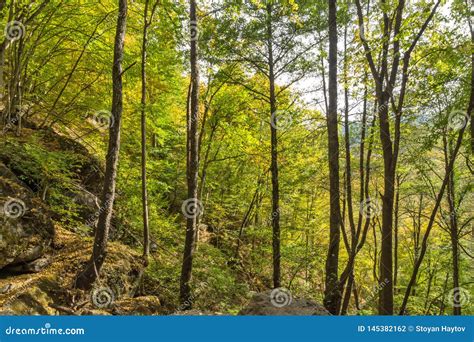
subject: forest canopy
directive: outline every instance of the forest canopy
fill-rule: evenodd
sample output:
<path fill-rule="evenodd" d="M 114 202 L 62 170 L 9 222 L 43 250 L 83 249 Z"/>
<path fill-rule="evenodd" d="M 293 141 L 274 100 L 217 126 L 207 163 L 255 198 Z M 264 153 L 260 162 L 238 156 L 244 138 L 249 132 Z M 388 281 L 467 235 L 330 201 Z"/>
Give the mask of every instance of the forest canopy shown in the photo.
<path fill-rule="evenodd" d="M 326 315 L 473 315 L 474 201 L 473 189 L 474 117 L 474 22 L 472 2 L 465 0 L 116 0 L 36 0 L 0 0 L 0 229 L 0 286 L 27 281 L 32 266 L 37 274 L 59 284 L 61 303 L 53 307 L 61 313 L 82 312 L 74 298 L 105 290 L 105 306 L 92 300 L 91 307 L 105 309 L 126 298 L 155 298 L 158 303 L 154 315 L 191 310 L 209 314 L 238 314 L 252 303 L 252 296 L 267 293 L 273 306 L 282 310 L 304 298 L 318 304 Z M 16 286 L 9 292 L 0 292 L 0 310 L 21 310 L 12 304 L 27 287 Z M 38 247 L 32 256 L 27 246 Z"/>

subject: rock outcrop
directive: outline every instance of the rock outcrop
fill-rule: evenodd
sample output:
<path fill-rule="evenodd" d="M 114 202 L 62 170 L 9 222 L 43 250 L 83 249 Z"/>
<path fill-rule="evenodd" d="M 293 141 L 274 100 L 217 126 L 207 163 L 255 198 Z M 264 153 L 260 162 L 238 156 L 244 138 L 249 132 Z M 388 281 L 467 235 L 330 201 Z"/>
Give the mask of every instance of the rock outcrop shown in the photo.
<path fill-rule="evenodd" d="M 330 315 L 328 311 L 322 306 L 310 300 L 297 298 L 293 298 L 291 294 L 287 289 L 281 288 L 254 294 L 248 306 L 239 312 L 239 315 L 251 315 L 274 316 L 280 316 L 289 315 L 300 316 L 321 315 L 323 316 Z"/>
<path fill-rule="evenodd" d="M 0 269 L 7 266 L 25 264 L 42 257 L 53 241 L 54 233 L 54 226 L 46 207 L 39 199 L 34 196 L 33 192 L 20 181 L 4 164 L 0 163 Z"/>
<path fill-rule="evenodd" d="M 10 314 L 21 315 L 143 315 L 164 314 L 159 298 L 155 296 L 149 296 L 135 297 L 141 279 L 143 267 L 140 254 L 121 244 L 112 242 L 109 246 L 107 259 L 102 270 L 100 279 L 91 291 L 80 291 L 72 287 L 76 274 L 84 265 L 90 257 L 92 240 L 58 227 L 56 231 L 54 244 L 62 248 L 51 250 L 49 256 L 49 264 L 38 273 L 21 274 L 13 277 L 0 278 L 0 315 Z"/>

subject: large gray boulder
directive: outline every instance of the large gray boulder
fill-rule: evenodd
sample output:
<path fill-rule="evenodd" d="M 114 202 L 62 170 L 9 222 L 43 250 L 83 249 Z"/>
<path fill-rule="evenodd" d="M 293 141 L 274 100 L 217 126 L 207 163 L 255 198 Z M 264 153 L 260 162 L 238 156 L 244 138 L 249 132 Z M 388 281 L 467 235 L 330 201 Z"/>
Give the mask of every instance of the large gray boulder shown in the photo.
<path fill-rule="evenodd" d="M 34 196 L 33 192 L 20 181 L 4 164 L 0 163 L 0 269 L 12 265 L 17 265 L 30 262 L 41 257 L 52 243 L 54 234 L 54 227 L 46 208 L 39 199 Z"/>
<path fill-rule="evenodd" d="M 279 288 L 255 294 L 248 305 L 238 313 L 241 315 L 248 315 L 279 316 L 290 315 L 299 316 L 322 315 L 330 315 L 330 313 L 322 306 L 310 300 L 293 297 L 290 291 L 284 288 Z"/>

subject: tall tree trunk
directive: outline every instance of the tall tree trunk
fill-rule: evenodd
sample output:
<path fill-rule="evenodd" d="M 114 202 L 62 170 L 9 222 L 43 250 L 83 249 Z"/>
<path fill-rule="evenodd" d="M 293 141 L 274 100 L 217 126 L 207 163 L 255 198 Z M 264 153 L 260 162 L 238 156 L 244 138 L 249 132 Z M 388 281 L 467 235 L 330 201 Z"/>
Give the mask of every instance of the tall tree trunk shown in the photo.
<path fill-rule="evenodd" d="M 148 262 L 150 250 L 150 245 L 149 241 L 150 237 L 149 228 L 149 217 L 148 206 L 147 185 L 146 162 L 146 84 L 146 73 L 147 51 L 148 28 L 151 22 L 148 21 L 149 0 L 145 0 L 143 32 L 141 58 L 141 163 L 142 193 L 142 206 L 143 228 L 143 232 L 144 236 L 143 241 L 143 255 L 145 266 L 148 265 Z"/>
<path fill-rule="evenodd" d="M 469 16 L 468 14 L 468 23 L 470 28 L 471 38 L 471 86 L 470 103 L 473 104 L 474 102 L 474 47 L 473 49 L 474 43 L 474 24 L 472 21 L 473 16 L 472 15 L 472 2 L 471 5 L 471 11 Z M 471 142 L 471 153 L 474 154 L 474 112 L 472 111 L 471 110 L 470 116 L 470 120 Z"/>
<path fill-rule="evenodd" d="M 127 13 L 127 0 L 118 0 L 119 7 L 118 14 L 114 47 L 114 56 L 112 74 L 113 88 L 112 111 L 111 109 L 112 119 L 110 129 L 104 181 L 104 186 L 102 194 L 102 204 L 95 235 L 92 256 L 85 268 L 78 276 L 76 280 L 76 287 L 83 289 L 89 289 L 98 277 L 106 256 L 108 238 L 113 209 L 120 144 L 120 138 L 121 120 L 123 108 L 122 79 L 122 65 L 126 27 Z"/>
<path fill-rule="evenodd" d="M 386 91 L 382 91 L 379 109 L 380 129 L 380 138 L 382 143 L 384 166 L 384 190 L 382 198 L 382 225 L 381 248 L 380 271 L 380 279 L 388 284 L 380 290 L 379 310 L 379 314 L 384 315 L 393 315 L 393 267 L 392 263 L 393 257 L 392 239 L 393 219 L 394 189 L 395 177 L 393 165 L 393 153 L 388 112 L 388 105 L 389 97 Z"/>
<path fill-rule="evenodd" d="M 453 315 L 461 315 L 461 306 L 459 292 L 459 256 L 458 225 L 455 196 L 455 191 L 454 170 L 449 173 L 447 185 L 447 198 L 449 209 L 449 223 L 452 252 L 453 282 Z M 443 142 L 445 161 L 445 166 L 447 175 L 449 170 L 447 169 L 450 157 L 452 153 L 452 141 L 448 141 L 447 133 L 446 131 L 443 137 Z"/>
<path fill-rule="evenodd" d="M 394 292 L 397 293 L 397 289 L 398 267 L 398 241 L 399 235 L 398 231 L 399 221 L 399 209 L 400 187 L 400 175 L 397 175 L 396 180 L 396 188 L 397 188 L 396 192 L 394 214 L 394 271 L 393 280 Z"/>
<path fill-rule="evenodd" d="M 347 24 L 344 30 L 344 73 L 343 71 L 344 79 L 344 131 L 345 153 L 345 192 L 346 190 L 345 198 L 347 205 L 347 212 L 351 235 L 349 255 L 350 255 L 350 260 L 347 267 L 347 275 L 341 276 L 340 282 L 341 294 L 344 293 L 341 310 L 341 315 L 345 315 L 347 311 L 352 290 L 353 278 L 353 261 L 357 243 L 358 236 L 356 232 L 352 200 L 353 200 L 352 191 L 352 178 L 351 161 L 350 138 L 349 115 L 349 94 L 347 74 Z M 347 277 L 347 284 L 344 290 L 344 284 Z M 346 217 L 343 213 L 342 218 Z"/>
<path fill-rule="evenodd" d="M 193 202 L 195 206 L 199 206 L 198 199 L 198 178 L 199 162 L 198 139 L 199 93 L 198 47 L 197 41 L 198 37 L 197 9 L 196 0 L 190 0 L 190 45 L 191 87 L 189 117 L 188 121 L 187 148 L 187 176 L 188 200 Z M 194 210 L 192 215 L 187 215 L 185 244 L 184 248 L 183 259 L 180 283 L 180 300 L 184 309 L 190 309 L 192 306 L 192 300 L 190 283 L 192 274 L 193 257 L 194 251 L 196 223 L 200 210 Z"/>
<path fill-rule="evenodd" d="M 364 228 L 362 232 L 362 220 L 364 215 L 359 211 L 357 226 L 357 228 L 351 228 L 354 233 L 354 237 L 351 243 L 351 247 L 349 259 L 339 281 L 341 289 L 343 289 L 344 295 L 341 310 L 341 315 L 345 315 L 347 312 L 351 295 L 352 292 L 357 293 L 356 288 L 353 292 L 351 289 L 354 285 L 354 275 L 355 259 L 357 254 L 361 249 L 365 241 L 366 232 L 370 222 L 367 218 Z M 366 135 L 367 113 L 367 86 L 365 86 L 364 94 L 362 120 L 360 152 L 359 159 L 360 188 L 359 197 L 359 203 L 363 203 L 364 198 L 368 198 L 368 187 L 370 160 L 372 141 L 372 134 L 369 134 L 370 140 L 367 158 L 367 178 L 364 169 L 365 139 Z M 347 128 L 345 135 L 349 137 L 348 123 L 349 125 L 348 112 L 345 116 L 345 125 Z M 345 105 L 348 109 L 348 97 L 345 92 Z M 350 150 L 350 145 L 346 139 L 346 150 Z M 347 279 L 347 287 L 344 289 L 344 283 Z M 364 80 L 368 79 L 366 74 Z M 346 166 L 349 165 L 346 160 Z M 365 192 L 367 187 L 367 195 Z M 361 238 L 361 232 L 362 234 L 362 241 Z M 346 61 L 344 65 L 346 66 Z"/>
<path fill-rule="evenodd" d="M 344 34 L 344 131 L 345 153 L 345 161 L 346 191 L 347 210 L 349 223 L 351 234 L 351 250 L 355 250 L 356 238 L 356 229 L 354 219 L 354 215 L 352 201 L 353 198 L 352 193 L 352 178 L 351 161 L 350 138 L 349 115 L 349 93 L 347 75 L 347 28 L 346 24 Z"/>
<path fill-rule="evenodd" d="M 340 205 L 339 182 L 339 153 L 338 130 L 337 105 L 337 11 L 336 0 L 328 0 L 329 10 L 329 59 L 328 57 L 329 67 L 328 92 L 329 98 L 327 117 L 329 173 L 330 181 L 330 230 L 329 245 L 326 263 L 326 269 L 325 290 L 324 305 L 331 314 L 338 314 L 341 300 L 338 282 L 338 265 L 340 236 L 341 220 Z"/>
<path fill-rule="evenodd" d="M 273 53 L 273 38 L 272 15 L 272 6 L 269 2 L 267 5 L 267 24 L 268 56 L 270 95 L 270 111 L 272 124 L 270 125 L 271 133 L 271 165 L 272 187 L 272 226 L 273 236 L 272 240 L 273 258 L 273 285 L 275 289 L 281 286 L 280 254 L 280 219 L 279 196 L 278 159 L 277 123 L 277 104 L 275 90 L 275 79 Z"/>
<path fill-rule="evenodd" d="M 382 199 L 382 237 L 381 246 L 380 277 L 386 284 L 380 292 L 379 301 L 379 315 L 393 315 L 393 249 L 392 233 L 393 225 L 393 210 L 395 189 L 394 185 L 401 132 L 401 119 L 406 89 L 409 77 L 409 66 L 411 58 L 411 54 L 431 21 L 441 1 L 437 0 L 420 29 L 403 55 L 401 64 L 400 39 L 393 39 L 392 58 L 391 64 L 389 67 L 389 50 L 391 37 L 397 37 L 400 32 L 405 4 L 405 0 L 399 0 L 393 19 L 387 11 L 386 7 L 386 0 L 382 0 L 381 4 L 383 16 L 383 29 L 382 50 L 380 60 L 380 71 L 376 67 L 370 46 L 362 31 L 360 36 L 371 72 L 375 82 L 375 92 L 379 108 L 380 136 L 383 151 L 384 169 L 384 187 Z M 397 78 L 400 64 L 403 65 L 398 103 L 394 102 L 393 91 Z M 395 108 L 394 137 L 392 142 L 389 116 L 388 111 L 391 104 Z M 356 0 L 358 22 L 361 28 L 365 25 L 360 0 Z"/>
<path fill-rule="evenodd" d="M 8 100 L 5 95 L 6 90 L 6 86 L 4 78 L 5 70 L 6 53 L 10 45 L 10 41 L 5 37 L 0 45 L 0 104 L 2 100 L 6 105 Z M 14 12 L 13 14 L 14 1 L 11 1 L 8 12 L 8 22 L 11 22 L 13 20 Z M 5 112 L 3 119 L 4 124 L 10 124 L 10 119 Z M 6 3 L 4 1 L 2 8 Z"/>
<path fill-rule="evenodd" d="M 7 41 L 5 38 L 0 44 L 0 104 L 4 102 L 6 89 L 5 88 L 4 78 L 5 58 L 5 54 L 7 45 Z M 3 123 L 6 123 L 6 117 L 2 118 L 0 118 Z"/>

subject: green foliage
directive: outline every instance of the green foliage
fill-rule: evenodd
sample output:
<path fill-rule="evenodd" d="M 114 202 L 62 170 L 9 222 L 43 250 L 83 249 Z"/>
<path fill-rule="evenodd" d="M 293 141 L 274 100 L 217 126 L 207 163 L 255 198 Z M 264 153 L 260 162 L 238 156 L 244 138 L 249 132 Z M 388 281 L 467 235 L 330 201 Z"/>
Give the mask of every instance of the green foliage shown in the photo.
<path fill-rule="evenodd" d="M 68 226 L 74 227 L 81 221 L 78 212 L 82 209 L 80 205 L 74 202 L 74 194 L 77 190 L 78 178 L 79 170 L 83 162 L 84 157 L 71 151 L 58 150 L 58 146 L 53 146 L 49 145 L 44 135 L 49 133 L 36 133 L 31 135 L 24 141 L 20 142 L 16 139 L 10 138 L 3 141 L 4 148 L 0 153 L 0 160 L 4 160 L 13 171 L 18 175 L 20 180 L 24 181 L 37 195 L 44 198 L 50 206 L 51 210 L 55 213 L 57 219 Z"/>
<path fill-rule="evenodd" d="M 324 272 L 329 232 L 329 214 L 327 140 L 323 82 L 327 67 L 327 1 L 287 0 L 283 1 L 227 0 L 199 3 L 199 62 L 201 82 L 199 123 L 200 141 L 199 197 L 205 209 L 199 221 L 208 228 L 209 240 L 197 243 L 192 285 L 195 307 L 200 310 L 236 314 L 248 298 L 249 291 L 262 291 L 272 286 L 272 259 L 270 149 L 270 112 L 268 100 L 268 11 L 266 4 L 271 4 L 277 75 L 277 103 L 290 125 L 278 131 L 282 244 L 282 284 L 296 295 L 321 302 L 324 289 Z M 413 51 L 400 129 L 401 140 L 397 174 L 401 178 L 398 223 L 398 275 L 394 305 L 400 306 L 418 252 L 416 233 L 424 234 L 445 169 L 443 138 L 452 146 L 459 130 L 447 128 L 453 110 L 466 110 L 469 97 L 472 44 L 467 30 L 470 13 L 463 0 L 455 0 L 438 12 Z M 27 26 L 22 67 L 23 101 L 27 110 L 24 120 L 48 127 L 81 143 L 95 156 L 104 161 L 108 139 L 107 131 L 96 127 L 93 115 L 111 109 L 111 73 L 116 11 L 116 1 L 53 1 Z M 147 166 L 151 237 L 154 245 L 143 292 L 157 295 L 170 313 L 180 307 L 178 295 L 185 229 L 181 206 L 186 197 L 186 111 L 189 82 L 187 1 L 161 1 L 149 30 L 147 70 Z M 339 46 L 347 33 L 347 79 L 344 79 L 343 56 L 339 56 L 339 86 L 348 85 L 350 142 L 354 218 L 368 227 L 365 244 L 357 256 L 354 275 L 360 308 L 351 297 L 348 314 L 373 314 L 377 312 L 381 214 L 368 218 L 361 214 L 359 192 L 363 184 L 358 161 L 364 143 L 364 159 L 371 147 L 369 195 L 380 204 L 383 187 L 383 161 L 373 84 L 360 37 L 361 32 L 352 1 L 338 1 Z M 125 42 L 124 109 L 112 237 L 141 252 L 142 230 L 140 121 L 141 75 L 140 60 L 144 1 L 129 1 L 128 29 Z M 45 131 L 24 129 L 21 137 L 1 136 L 0 160 L 5 161 L 34 192 L 48 202 L 58 222 L 72 229 L 85 229 L 80 207 L 73 199 L 85 155 L 64 150 L 47 139 Z M 448 204 L 444 197 L 429 240 L 429 248 L 407 308 L 410 314 L 450 314 L 449 294 L 452 284 L 452 253 Z M 398 36 L 383 37 L 383 14 L 395 11 L 398 1 L 376 2 L 364 16 L 364 32 L 378 67 L 385 42 L 390 46 L 388 59 L 393 61 L 392 46 L 397 41 L 405 52 L 428 15 L 432 1 L 407 2 Z M 472 164 L 467 138 L 453 171 L 456 200 L 456 216 L 459 222 L 461 286 L 474 296 L 472 276 L 472 240 L 473 206 Z M 5 80 L 10 84 L 17 42 L 6 53 Z M 340 151 L 340 179 L 345 179 L 345 147 L 341 120 Z M 341 240 L 340 273 L 348 259 L 347 249 Z M 343 216 L 345 232 L 351 239 L 346 200 Z M 473 304 L 463 306 L 463 314 L 473 314 Z M 395 99 L 399 95 L 400 74 L 394 89 Z M 17 1 L 19 8 L 27 9 L 28 1 Z M 346 196 L 346 184 L 341 181 L 341 194 Z M 6 25 L 6 7 L 0 22 Z M 345 110 L 341 95 L 338 109 Z M 361 121 L 365 104 L 366 123 Z M 390 106 L 390 120 L 396 115 Z"/>

